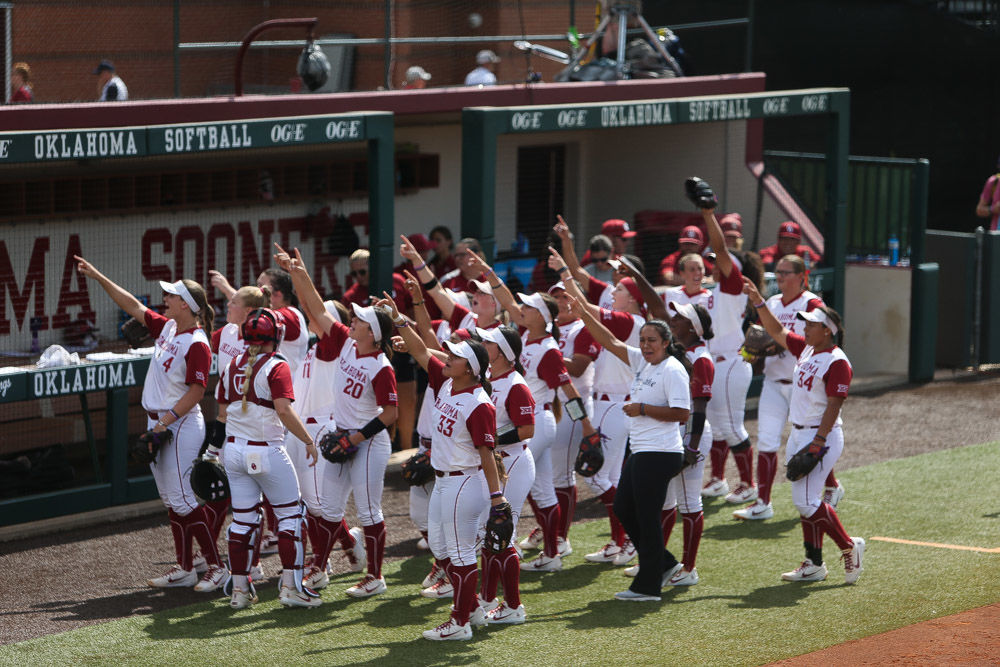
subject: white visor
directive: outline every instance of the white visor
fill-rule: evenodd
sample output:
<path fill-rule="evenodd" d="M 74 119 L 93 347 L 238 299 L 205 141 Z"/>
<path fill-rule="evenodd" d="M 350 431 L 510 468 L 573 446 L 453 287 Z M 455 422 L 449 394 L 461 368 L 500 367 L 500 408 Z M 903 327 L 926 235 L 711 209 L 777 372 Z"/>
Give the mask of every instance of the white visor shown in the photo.
<path fill-rule="evenodd" d="M 800 311 L 796 313 L 796 318 L 806 321 L 825 325 L 835 337 L 839 329 L 829 316 L 822 310 L 818 308 L 810 312 Z"/>
<path fill-rule="evenodd" d="M 489 295 L 493 297 L 495 305 L 497 311 L 501 310 L 501 305 L 489 283 L 485 281 L 470 280 L 470 284 L 474 286 L 478 291 Z"/>
<path fill-rule="evenodd" d="M 374 307 L 362 307 L 355 303 L 352 303 L 353 310 L 356 316 L 365 322 L 369 324 L 373 333 L 375 342 L 378 343 L 382 341 L 383 336 Z"/>
<path fill-rule="evenodd" d="M 612 269 L 613 269 L 616 273 L 622 262 L 618 259 L 609 259 L 608 262 Z"/>
<path fill-rule="evenodd" d="M 323 302 L 326 310 L 334 319 L 336 321 L 342 324 L 347 324 L 342 321 L 339 310 L 337 309 L 333 300 L 328 300 Z"/>
<path fill-rule="evenodd" d="M 472 347 L 466 341 L 462 341 L 456 344 L 449 341 L 445 341 L 445 345 L 451 353 L 461 358 L 466 359 L 475 376 L 478 377 L 481 373 L 482 369 Z"/>
<path fill-rule="evenodd" d="M 671 301 L 668 305 L 671 310 L 690 321 L 695 332 L 698 334 L 699 338 L 703 336 L 704 332 L 700 319 L 693 304 L 681 304 L 675 301 Z"/>
<path fill-rule="evenodd" d="M 553 285 L 548 289 L 548 294 L 553 295 L 556 290 L 561 290 L 566 291 L 564 282 L 560 280 Z"/>
<path fill-rule="evenodd" d="M 169 294 L 180 296 L 194 314 L 200 312 L 200 308 L 187 288 L 181 279 L 173 283 L 169 283 L 164 281 L 160 281 L 161 290 Z"/>
<path fill-rule="evenodd" d="M 500 327 L 496 327 L 488 330 L 480 328 L 476 328 L 476 333 L 483 341 L 497 344 L 506 359 L 513 363 L 516 359 L 515 355 Z"/>
<path fill-rule="evenodd" d="M 518 293 L 517 295 L 524 305 L 534 308 L 540 312 L 546 324 L 551 324 L 552 320 L 548 307 L 542 297 L 537 293 L 528 294 Z"/>

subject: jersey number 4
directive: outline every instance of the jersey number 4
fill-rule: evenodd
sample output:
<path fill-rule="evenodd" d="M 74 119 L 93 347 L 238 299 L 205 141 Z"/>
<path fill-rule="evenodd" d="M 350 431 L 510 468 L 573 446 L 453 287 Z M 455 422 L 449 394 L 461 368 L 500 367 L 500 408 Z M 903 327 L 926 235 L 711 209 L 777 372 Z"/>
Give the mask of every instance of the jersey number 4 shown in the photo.
<path fill-rule="evenodd" d="M 453 428 L 455 424 L 455 420 L 446 417 L 442 415 L 440 418 L 437 430 L 445 436 L 451 437 L 453 433 Z"/>
<path fill-rule="evenodd" d="M 171 366 L 174 359 L 174 357 L 169 357 L 164 361 L 162 365 L 163 369 L 165 372 L 169 372 Z"/>
<path fill-rule="evenodd" d="M 797 383 L 799 387 L 804 387 L 808 390 L 812 390 L 813 383 L 815 376 L 811 375 L 804 377 L 804 374 L 800 373 L 798 377 L 798 381 Z"/>
<path fill-rule="evenodd" d="M 348 377 L 343 393 L 344 393 L 356 399 L 361 397 L 364 390 L 364 384 L 356 381 Z"/>

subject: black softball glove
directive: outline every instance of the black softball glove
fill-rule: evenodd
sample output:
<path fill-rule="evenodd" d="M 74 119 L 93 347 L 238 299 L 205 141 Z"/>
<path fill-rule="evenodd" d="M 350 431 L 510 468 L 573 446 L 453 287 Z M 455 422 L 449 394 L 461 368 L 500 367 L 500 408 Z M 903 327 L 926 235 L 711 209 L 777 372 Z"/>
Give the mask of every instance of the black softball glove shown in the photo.
<path fill-rule="evenodd" d="M 579 450 L 574 467 L 575 471 L 582 476 L 587 477 L 592 477 L 600 470 L 604 462 L 603 448 L 601 442 L 601 435 L 599 431 L 596 431 L 589 436 L 584 436 L 580 444 Z"/>
<path fill-rule="evenodd" d="M 512 508 L 507 501 L 491 507 L 484 540 L 485 548 L 496 555 L 505 551 L 510 545 L 513 534 L 514 527 L 512 515 Z"/>
<path fill-rule="evenodd" d="M 432 480 L 435 474 L 430 462 L 430 457 L 429 452 L 425 451 L 416 454 L 402 464 L 402 475 L 404 480 L 411 486 L 421 486 Z"/>
<path fill-rule="evenodd" d="M 700 178 L 696 177 L 690 177 L 685 182 L 685 193 L 688 199 L 697 207 L 701 209 L 714 209 L 718 206 L 718 201 L 714 192 L 709 184 Z"/>
<path fill-rule="evenodd" d="M 133 445 L 131 450 L 134 459 L 139 463 L 146 465 L 152 464 L 155 460 L 159 450 L 172 440 L 173 434 L 169 429 L 162 432 L 148 431 L 140 435 Z"/>
<path fill-rule="evenodd" d="M 319 444 L 319 448 L 324 458 L 332 463 L 343 463 L 349 461 L 358 450 L 358 446 L 351 443 L 349 439 L 350 432 L 342 429 L 337 430 L 325 433 L 321 439 Z"/>

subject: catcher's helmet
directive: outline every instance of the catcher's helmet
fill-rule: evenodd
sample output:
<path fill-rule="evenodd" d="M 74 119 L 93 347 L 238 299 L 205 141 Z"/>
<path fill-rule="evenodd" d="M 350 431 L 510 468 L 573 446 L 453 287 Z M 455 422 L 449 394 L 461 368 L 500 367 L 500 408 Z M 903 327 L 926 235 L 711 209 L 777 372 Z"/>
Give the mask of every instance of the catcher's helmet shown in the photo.
<path fill-rule="evenodd" d="M 273 310 L 266 308 L 259 308 L 250 312 L 241 328 L 242 336 L 248 345 L 260 345 L 272 341 L 277 347 L 283 339 L 285 327 L 281 319 Z"/>
<path fill-rule="evenodd" d="M 331 70 L 330 63 L 321 49 L 310 40 L 300 55 L 296 71 L 310 91 L 314 91 L 322 87 L 328 80 Z"/>

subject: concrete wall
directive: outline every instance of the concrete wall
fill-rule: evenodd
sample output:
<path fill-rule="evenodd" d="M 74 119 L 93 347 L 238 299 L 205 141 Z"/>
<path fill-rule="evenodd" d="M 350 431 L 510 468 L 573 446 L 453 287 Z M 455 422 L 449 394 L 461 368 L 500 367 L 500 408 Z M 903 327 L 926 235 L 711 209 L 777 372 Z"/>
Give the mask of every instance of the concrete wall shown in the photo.
<path fill-rule="evenodd" d="M 845 332 L 844 347 L 852 363 L 855 375 L 866 375 L 883 373 L 907 374 L 909 367 L 910 341 L 911 271 L 907 268 L 887 267 L 849 264 L 846 268 L 846 297 L 844 318 Z"/>

